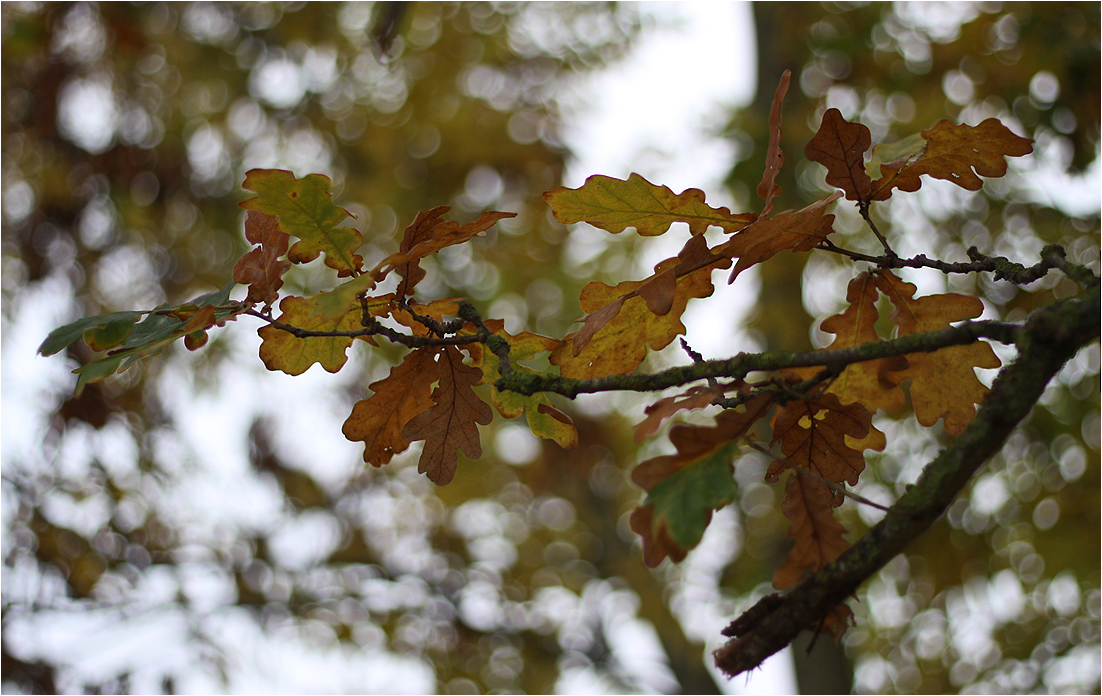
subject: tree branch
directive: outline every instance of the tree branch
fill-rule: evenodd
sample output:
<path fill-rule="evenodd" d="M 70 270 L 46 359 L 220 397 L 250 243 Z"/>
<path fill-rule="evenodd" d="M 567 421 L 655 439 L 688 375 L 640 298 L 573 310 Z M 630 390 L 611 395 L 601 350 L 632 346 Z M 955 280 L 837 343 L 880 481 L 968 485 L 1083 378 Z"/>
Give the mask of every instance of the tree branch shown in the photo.
<path fill-rule="evenodd" d="M 730 677 L 753 668 L 790 643 L 801 630 L 814 627 L 825 613 L 854 593 L 863 582 L 903 550 L 939 518 L 981 465 L 1001 449 L 1006 439 L 1037 402 L 1050 380 L 1080 348 L 1099 338 L 1100 312 L 1099 285 L 1096 279 L 1079 298 L 1064 300 L 1037 311 L 1027 320 L 1016 341 L 1020 351 L 1018 358 L 1000 371 L 988 395 L 971 424 L 926 468 L 917 482 L 896 502 L 884 519 L 831 564 L 807 578 L 783 597 L 772 595 L 748 610 L 753 622 L 737 618 L 724 633 L 737 636 L 714 653 L 717 666 Z"/>
<path fill-rule="evenodd" d="M 872 263 L 881 268 L 931 268 L 947 273 L 993 272 L 996 280 L 1005 280 L 1020 285 L 1029 284 L 1043 277 L 1053 268 L 1058 268 L 1069 277 L 1085 286 L 1098 279 L 1089 269 L 1067 262 L 1064 249 L 1056 245 L 1047 246 L 1042 250 L 1040 262 L 1030 267 L 1011 261 L 1003 257 L 991 257 L 983 255 L 974 247 L 969 248 L 968 255 L 972 261 L 951 263 L 929 258 L 922 254 L 905 260 L 892 254 L 881 256 L 872 256 L 839 247 L 826 240 L 816 248 L 842 255 L 852 259 Z"/>
<path fill-rule="evenodd" d="M 619 375 L 583 380 L 543 374 L 504 372 L 495 385 L 501 391 L 513 391 L 527 395 L 542 391 L 554 392 L 573 399 L 579 394 L 609 391 L 657 391 L 695 381 L 718 377 L 741 378 L 754 371 L 772 371 L 785 368 L 816 366 L 840 368 L 853 363 L 919 352 L 931 352 L 941 348 L 972 343 L 982 337 L 1008 344 L 1017 343 L 1016 335 L 1023 325 L 990 321 L 969 321 L 935 332 L 905 335 L 892 340 L 867 343 L 847 349 L 801 353 L 776 352 L 756 354 L 743 353 L 729 359 L 704 361 L 651 374 Z"/>

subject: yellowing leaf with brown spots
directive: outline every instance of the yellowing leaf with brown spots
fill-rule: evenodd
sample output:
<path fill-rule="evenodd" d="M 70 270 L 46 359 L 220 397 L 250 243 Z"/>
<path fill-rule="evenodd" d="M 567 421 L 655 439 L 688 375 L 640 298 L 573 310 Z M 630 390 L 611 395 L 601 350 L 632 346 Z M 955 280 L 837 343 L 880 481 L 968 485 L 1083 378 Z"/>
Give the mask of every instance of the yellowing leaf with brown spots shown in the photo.
<path fill-rule="evenodd" d="M 362 268 L 362 257 L 354 253 L 363 242 L 359 231 L 341 225 L 352 214 L 332 203 L 331 180 L 324 175 L 311 174 L 297 180 L 290 171 L 254 169 L 247 172 L 242 188 L 257 193 L 257 197 L 243 201 L 239 205 L 244 209 L 261 211 L 278 218 L 280 230 L 301 239 L 289 249 L 288 259 L 295 263 L 305 263 L 315 259 L 324 251 L 326 265 L 338 271 L 338 277 L 347 277 L 358 274 Z"/>
<path fill-rule="evenodd" d="M 711 226 L 719 226 L 727 232 L 734 232 L 744 227 L 757 216 L 749 213 L 733 214 L 726 208 L 715 208 L 705 203 L 705 194 L 697 189 L 689 189 L 680 194 L 675 194 L 668 187 L 654 185 L 638 174 L 632 173 L 626 181 L 599 175 L 589 177 L 583 185 L 576 189 L 561 187 L 545 193 L 543 197 L 551 207 L 556 220 L 567 225 L 583 221 L 612 233 L 618 233 L 629 227 L 634 227 L 641 236 L 663 235 L 675 221 L 687 223 L 693 236 L 702 234 Z"/>
<path fill-rule="evenodd" d="M 932 353 L 914 353 L 907 356 L 910 366 L 898 376 L 911 381 L 911 399 L 917 419 L 923 426 L 931 426 L 942 418 L 947 432 L 952 435 L 959 435 L 975 416 L 975 405 L 982 404 L 988 390 L 976 377 L 974 368 L 997 368 L 1002 364 L 988 343 L 978 341 L 973 344 L 943 348 Z M 983 310 L 982 301 L 975 297 L 953 293 L 914 297 L 916 286 L 903 281 L 888 270 L 877 274 L 877 286 L 891 301 L 894 307 L 891 316 L 901 335 L 936 331 L 949 327 L 953 322 L 980 317 Z"/>

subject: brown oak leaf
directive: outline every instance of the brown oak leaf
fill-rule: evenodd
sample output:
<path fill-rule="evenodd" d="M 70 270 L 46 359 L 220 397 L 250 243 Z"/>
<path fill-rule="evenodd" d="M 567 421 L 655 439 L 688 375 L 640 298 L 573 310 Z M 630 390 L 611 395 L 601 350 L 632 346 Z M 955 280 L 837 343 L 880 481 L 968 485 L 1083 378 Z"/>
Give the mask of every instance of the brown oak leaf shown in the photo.
<path fill-rule="evenodd" d="M 634 428 L 634 437 L 636 442 L 641 442 L 656 432 L 664 420 L 672 416 L 679 411 L 705 408 L 713 403 L 727 391 L 737 388 L 734 384 L 723 387 L 706 385 L 693 386 L 683 393 L 663 398 L 645 408 L 646 418 Z"/>
<path fill-rule="evenodd" d="M 927 142 L 924 151 L 916 158 L 904 158 L 896 162 L 881 165 L 882 177 L 872 184 L 872 200 L 887 200 L 894 188 L 909 192 L 918 190 L 921 185 L 921 176 L 926 175 L 950 181 L 968 190 L 975 191 L 982 187 L 981 177 L 1003 177 L 1007 171 L 1006 157 L 1023 156 L 1032 152 L 1032 140 L 1018 136 L 996 119 L 990 117 L 977 126 L 955 125 L 944 119 L 931 129 L 920 131 Z"/>
<path fill-rule="evenodd" d="M 871 133 L 864 124 L 847 122 L 837 108 L 830 108 L 823 116 L 820 128 L 804 150 L 808 159 L 819 163 L 827 168 L 826 183 L 844 190 L 847 200 L 869 202 L 872 190 L 872 180 L 865 171 L 864 154 L 871 145 Z"/>
<path fill-rule="evenodd" d="M 791 521 L 789 536 L 796 541 L 787 558 L 774 572 L 773 585 L 779 591 L 800 582 L 808 571 L 813 572 L 837 559 L 850 545 L 844 538 L 846 531 L 843 525 L 834 517 L 833 509 L 838 503 L 835 493 L 823 480 L 797 468 L 790 474 L 786 483 L 786 497 L 781 510 Z"/>
<path fill-rule="evenodd" d="M 921 424 L 928 427 L 943 419 L 946 431 L 952 435 L 959 435 L 975 416 L 975 405 L 982 404 L 988 390 L 976 377 L 974 368 L 998 368 L 1002 363 L 988 343 L 979 341 L 969 345 L 946 347 L 929 354 L 919 353 L 908 354 L 909 367 L 898 375 L 898 379 L 911 379 L 910 394 L 916 417 Z M 905 282 L 889 271 L 882 271 L 876 277 L 878 287 L 893 303 L 891 318 L 902 335 L 936 331 L 949 327 L 953 322 L 980 317 L 983 310 L 982 301 L 976 297 L 952 293 L 931 295 L 915 298 L 916 286 Z"/>
<path fill-rule="evenodd" d="M 757 188 L 757 194 L 766 202 L 760 216 L 765 217 L 773 210 L 773 199 L 781 193 L 781 188 L 776 183 L 776 178 L 783 164 L 784 155 L 780 145 L 780 139 L 782 135 L 782 112 L 783 102 L 789 87 L 791 75 L 791 71 L 785 70 L 778 85 L 771 108 L 769 120 L 770 139 L 766 154 L 765 168 L 762 179 Z"/>
<path fill-rule="evenodd" d="M 341 430 L 349 441 L 363 441 L 365 445 L 364 461 L 375 466 L 387 464 L 393 456 L 405 450 L 410 444 L 401 434 L 404 427 L 416 416 L 432 407 L 431 389 L 438 376 L 436 361 L 439 349 L 424 346 L 407 354 L 401 363 L 393 368 L 387 377 L 369 385 L 374 394 L 368 398 L 357 402 Z"/>
<path fill-rule="evenodd" d="M 872 415 L 860 402 L 843 406 L 834 394 L 827 393 L 814 400 L 794 400 L 784 405 L 773 418 L 774 443 L 780 442 L 784 460 L 774 461 L 767 472 L 766 481 L 775 482 L 784 471 L 793 467 L 802 467 L 833 483 L 847 483 L 855 485 L 865 465 L 862 452 L 847 445 L 846 436 L 858 439 L 868 436 Z"/>
<path fill-rule="evenodd" d="M 370 273 L 377 283 L 395 269 L 404 278 L 395 294 L 399 296 L 407 296 L 412 293 L 414 287 L 426 274 L 419 266 L 419 260 L 441 249 L 468 241 L 492 227 L 498 220 L 515 217 L 517 213 L 494 211 L 484 211 L 477 220 L 464 224 L 453 221 L 442 220 L 441 216 L 450 211 L 450 206 L 439 206 L 428 211 L 419 212 L 412 223 L 405 229 L 399 251 L 383 259 Z"/>
<path fill-rule="evenodd" d="M 257 210 L 249 210 L 244 224 L 246 239 L 251 243 L 259 246 L 248 252 L 239 259 L 233 268 L 232 277 L 235 282 L 249 286 L 246 302 L 262 302 L 270 307 L 278 298 L 278 291 L 283 285 L 283 275 L 292 263 L 285 258 L 290 244 L 290 236 L 279 228 L 279 218 Z"/>
<path fill-rule="evenodd" d="M 481 370 L 463 364 L 463 354 L 454 346 L 444 346 L 437 364 L 438 385 L 432 394 L 433 406 L 417 415 L 405 425 L 400 436 L 409 441 L 425 440 L 417 471 L 427 474 L 429 479 L 440 486 L 451 482 L 457 468 L 457 455 L 460 450 L 469 458 L 478 459 L 482 453 L 477 424 L 488 425 L 493 419 L 492 408 L 471 389 L 483 378 Z"/>
<path fill-rule="evenodd" d="M 776 215 L 761 218 L 713 250 L 717 254 L 738 259 L 728 281 L 732 282 L 743 270 L 762 262 L 782 251 L 807 251 L 815 247 L 834 231 L 832 226 L 835 215 L 823 213 L 825 207 L 842 196 L 841 192 L 837 192 L 798 211 L 784 211 Z"/>

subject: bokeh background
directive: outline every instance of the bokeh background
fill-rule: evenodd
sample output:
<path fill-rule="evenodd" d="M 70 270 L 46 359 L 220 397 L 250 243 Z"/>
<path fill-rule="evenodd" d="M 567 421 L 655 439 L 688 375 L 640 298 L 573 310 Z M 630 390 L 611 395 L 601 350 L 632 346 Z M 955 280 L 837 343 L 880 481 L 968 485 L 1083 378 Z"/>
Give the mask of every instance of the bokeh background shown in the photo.
<path fill-rule="evenodd" d="M 337 201 L 356 215 L 368 263 L 390 253 L 416 211 L 447 203 L 462 221 L 487 208 L 519 212 L 485 238 L 438 255 L 420 293 L 467 297 L 509 327 L 562 337 L 579 315 L 577 294 L 586 281 L 636 279 L 680 247 L 685 229 L 651 240 L 555 224 L 539 194 L 596 173 L 706 189 L 711 203 L 752 211 L 767 135 L 768 105 L 782 70 L 795 73 L 785 110 L 782 208 L 822 197 L 823 169 L 803 160 L 801 150 L 830 106 L 870 126 L 874 143 L 904 137 L 946 118 L 974 124 L 991 116 L 1036 141 L 1035 153 L 976 195 L 937 181 L 879 207 L 881 226 L 898 252 L 962 261 L 969 246 L 1031 264 L 1044 244 L 1062 243 L 1076 263 L 1099 265 L 1099 3 L 520 4 L 516 3 L 3 3 L 2 12 L 2 662 L 4 692 L 836 692 L 1098 692 L 1100 676 L 1099 347 L 1091 345 L 1066 366 L 1029 419 L 927 535 L 865 585 L 852 603 L 858 622 L 838 647 L 825 640 L 780 654 L 747 680 L 716 677 L 708 656 L 728 620 L 762 596 L 788 547 L 778 491 L 762 481 L 767 461 L 752 453 L 736 462 L 740 499 L 716 515 L 701 546 L 679 565 L 646 570 L 625 517 L 642 497 L 625 476 L 636 462 L 670 448 L 661 438 L 636 446 L 630 434 L 647 401 L 631 394 L 560 402 L 580 430 L 580 445 L 566 452 L 499 418 L 483 431 L 484 458 L 462 462 L 454 483 L 440 489 L 416 473 L 416 449 L 375 470 L 339 432 L 352 404 L 401 357 L 398 349 L 355 350 L 342 373 L 268 374 L 247 317 L 217 333 L 199 353 L 175 348 L 73 398 L 71 369 L 92 357 L 79 347 L 47 360 L 33 353 L 50 329 L 84 315 L 179 302 L 220 287 L 245 249 L 239 183 L 253 166 L 331 175 Z M 840 309 L 852 265 L 830 256 L 783 254 L 690 308 L 688 341 L 709 357 L 773 348 L 801 350 L 825 345 L 816 322 Z M 919 428 L 902 413 L 877 416 L 890 447 L 872 461 L 858 492 L 889 504 L 937 452 L 945 433 Z M 913 272 L 921 292 L 979 292 L 989 318 L 1018 319 L 1077 288 L 1055 274 L 1024 289 L 982 278 Z M 291 271 L 285 292 L 314 294 L 332 280 L 317 263 Z M 855 213 L 839 208 L 836 228 L 845 246 L 870 250 Z M 840 514 L 857 536 L 882 514 L 847 501 Z M 688 359 L 673 347 L 647 363 L 652 369 Z"/>

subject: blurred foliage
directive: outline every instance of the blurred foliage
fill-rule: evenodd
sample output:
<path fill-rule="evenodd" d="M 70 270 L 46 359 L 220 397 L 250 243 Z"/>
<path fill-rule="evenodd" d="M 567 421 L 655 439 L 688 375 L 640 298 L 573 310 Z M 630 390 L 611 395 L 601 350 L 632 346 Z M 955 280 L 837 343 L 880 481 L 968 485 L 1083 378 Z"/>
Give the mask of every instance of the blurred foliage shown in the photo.
<path fill-rule="evenodd" d="M 964 261 L 969 246 L 1031 264 L 1044 244 L 1062 244 L 1078 262 L 1099 268 L 1098 191 L 1085 172 L 1099 167 L 1099 5 L 1095 3 L 757 3 L 754 8 L 759 50 L 759 87 L 754 105 L 735 114 L 728 131 L 738 144 L 739 160 L 728 180 L 736 196 L 747 202 L 758 181 L 772 87 L 783 70 L 791 69 L 800 88 L 791 91 L 785 105 L 784 137 L 790 152 L 780 178 L 786 205 L 805 204 L 822 196 L 824 170 L 791 152 L 812 137 L 828 107 L 870 127 L 874 143 L 896 141 L 944 120 L 974 124 L 992 116 L 1036 142 L 1036 152 L 1004 180 L 986 182 L 982 193 L 963 195 L 941 186 L 873 209 L 894 248 L 904 257 L 920 253 L 948 261 Z M 969 492 L 918 544 L 865 587 L 852 605 L 859 623 L 843 643 L 854 664 L 854 691 L 913 693 L 1097 690 L 1099 682 L 1099 565 L 1099 349 L 1094 345 L 1069 364 L 1025 425 L 973 483 Z M 761 268 L 762 288 L 754 324 L 767 348 L 823 346 L 816 323 L 837 310 L 835 290 L 853 274 L 840 259 L 784 254 Z M 890 445 L 857 489 L 880 503 L 893 500 L 937 452 L 939 438 L 903 421 L 883 420 Z M 982 296 L 992 318 L 1021 319 L 1033 309 L 1075 292 L 1074 286 L 1054 278 L 1028 286 L 958 276 L 947 279 L 948 289 Z M 747 590 L 746 577 L 764 577 L 751 560 L 739 558 L 724 575 L 733 590 Z M 852 507 L 845 524 L 858 536 L 880 517 Z M 800 690 L 826 691 L 827 669 L 819 669 Z M 856 213 L 839 206 L 838 230 L 858 229 Z M 770 527 L 756 543 L 752 526 L 746 543 L 751 549 L 774 537 Z M 1084 201 L 1070 200 L 1063 187 L 1083 192 Z M 926 277 L 935 291 L 947 280 Z"/>
<path fill-rule="evenodd" d="M 438 489 L 401 458 L 382 469 L 355 468 L 356 455 L 289 450 L 286 408 L 232 411 L 240 391 L 268 394 L 245 365 L 257 348 L 215 335 L 204 352 L 159 360 L 72 397 L 64 371 L 39 385 L 21 418 L 35 447 L 4 446 L 3 676 L 6 691 L 258 690 L 302 663 L 314 681 L 280 687 L 336 691 L 549 692 L 584 673 L 608 690 L 716 692 L 701 640 L 764 592 L 785 548 L 784 525 L 759 456 L 738 463 L 738 513 L 717 517 L 702 547 L 680 567 L 646 571 L 624 516 L 640 499 L 623 474 L 638 458 L 626 421 L 572 408 L 581 444 L 570 452 L 524 439 L 521 429 L 495 422 L 493 452 Z M 448 203 L 463 221 L 485 208 L 516 211 L 475 247 L 430 264 L 426 292 L 469 297 L 519 327 L 561 337 L 578 313 L 566 229 L 552 221 L 539 194 L 557 185 L 569 155 L 560 136 L 562 97 L 583 74 L 620 58 L 646 25 L 632 4 L 246 3 L 4 4 L 2 10 L 3 313 L 6 361 L 16 326 L 44 330 L 79 316 L 183 300 L 221 287 L 245 244 L 238 186 L 250 167 L 277 167 L 332 176 L 338 202 L 357 214 L 367 260 L 388 253 L 415 212 Z M 880 574 L 853 603 L 860 624 L 845 641 L 858 691 L 1097 690 L 1099 575 L 1098 351 L 1096 346 L 1071 363 L 1029 422 L 918 547 Z M 905 137 L 944 118 L 974 123 L 993 115 L 1029 137 L 1072 177 L 1098 163 L 1099 9 L 1096 3 L 885 5 L 787 3 L 757 5 L 759 98 L 730 122 L 739 160 L 729 180 L 735 198 L 748 205 L 759 177 L 769 98 L 785 67 L 798 77 L 785 108 L 784 208 L 817 196 L 823 175 L 799 153 L 829 106 L 870 126 L 875 142 Z M 958 261 L 969 244 L 1031 264 L 1043 243 L 1064 243 L 1072 260 L 1097 267 L 1099 218 L 1037 202 L 1026 171 L 967 199 L 926 185 L 909 208 L 895 201 L 879 210 L 898 250 Z M 756 329 L 767 346 L 796 350 L 816 342 L 814 322 L 835 310 L 815 299 L 846 270 L 832 262 L 786 254 L 764 268 Z M 858 492 L 891 500 L 938 449 L 938 437 L 888 418 L 881 427 L 897 445 Z M 980 293 L 994 315 L 1012 320 L 1070 290 L 1055 279 L 1025 289 L 953 277 L 950 290 Z M 389 366 L 362 362 L 360 378 L 328 381 L 324 390 L 344 413 Z M 178 654 L 168 660 L 144 638 L 126 660 L 63 647 L 152 634 Z M 310 292 L 318 281 L 307 266 L 288 274 L 288 292 Z M 876 518 L 847 504 L 847 524 L 858 533 Z M 329 411 L 321 399 L 295 413 Z"/>

